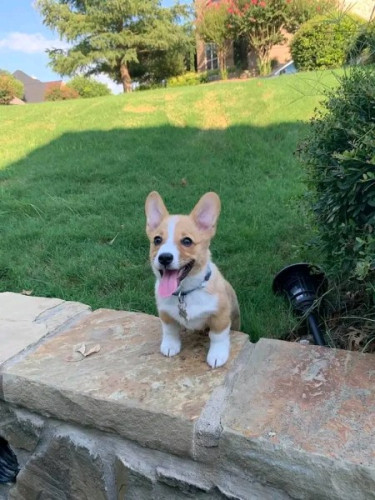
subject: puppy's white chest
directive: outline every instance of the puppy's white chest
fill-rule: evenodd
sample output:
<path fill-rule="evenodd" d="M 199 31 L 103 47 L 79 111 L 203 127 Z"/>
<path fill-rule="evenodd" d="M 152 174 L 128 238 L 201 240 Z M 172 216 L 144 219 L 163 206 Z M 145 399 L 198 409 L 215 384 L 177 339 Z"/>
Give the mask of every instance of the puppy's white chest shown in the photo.
<path fill-rule="evenodd" d="M 175 296 L 169 297 L 166 299 L 158 299 L 158 309 L 165 312 L 179 323 L 185 327 L 192 330 L 196 329 L 200 329 L 204 327 L 207 319 L 210 315 L 216 313 L 218 305 L 218 298 L 208 293 L 203 289 L 201 289 L 180 297 Z"/>

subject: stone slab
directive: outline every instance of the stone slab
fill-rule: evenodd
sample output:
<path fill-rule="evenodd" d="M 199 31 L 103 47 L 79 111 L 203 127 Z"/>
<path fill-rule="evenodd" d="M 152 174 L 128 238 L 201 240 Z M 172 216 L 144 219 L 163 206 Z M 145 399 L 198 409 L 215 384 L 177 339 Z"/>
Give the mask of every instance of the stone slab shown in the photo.
<path fill-rule="evenodd" d="M 237 379 L 221 420 L 223 430 L 219 446 L 224 462 L 240 465 L 264 482 L 284 490 L 294 498 L 318 499 L 366 499 L 375 497 L 375 356 L 371 355 L 265 339 L 261 339 L 253 351 L 250 361 Z"/>
<path fill-rule="evenodd" d="M 90 310 L 89 306 L 75 302 L 69 302 L 59 299 L 28 296 L 9 292 L 0 293 L 0 365 L 14 356 L 35 344 L 48 334 L 52 333 L 63 327 L 67 327 L 75 320 L 85 314 L 88 314 Z"/>
<path fill-rule="evenodd" d="M 226 366 L 215 370 L 210 369 L 205 361 L 208 345 L 208 335 L 195 332 L 187 333 L 183 339 L 183 348 L 180 354 L 172 358 L 163 357 L 159 352 L 160 336 L 160 323 L 158 318 L 143 314 L 108 310 L 98 310 L 83 319 L 77 326 L 46 341 L 25 358 L 3 370 L 3 391 L 5 400 L 43 414 L 112 432 L 136 441 L 147 447 L 167 450 L 177 454 L 191 454 L 194 425 L 216 388 L 223 384 L 241 350 L 249 344 L 248 335 L 233 332 L 231 356 Z M 100 351 L 84 358 L 75 351 L 80 344 L 84 344 L 89 348 L 99 344 Z"/>
<path fill-rule="evenodd" d="M 18 474 L 15 486 L 10 489 L 8 500 L 66 500 L 70 499 L 85 500 L 107 500 L 115 498 L 110 484 L 111 474 L 110 468 L 100 453 L 100 443 L 94 438 L 89 438 L 71 428 L 59 428 L 51 429 L 48 438 L 44 440 L 30 459 Z"/>

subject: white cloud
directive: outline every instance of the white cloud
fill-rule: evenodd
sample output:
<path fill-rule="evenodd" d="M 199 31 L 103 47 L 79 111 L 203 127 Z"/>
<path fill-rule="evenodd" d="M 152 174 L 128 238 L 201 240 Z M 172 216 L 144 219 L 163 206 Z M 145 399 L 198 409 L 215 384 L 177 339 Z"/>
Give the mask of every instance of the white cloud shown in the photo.
<path fill-rule="evenodd" d="M 113 94 L 118 94 L 123 92 L 123 86 L 116 83 L 106 75 L 104 74 L 100 74 L 93 77 L 101 83 L 104 83 L 109 87 Z"/>
<path fill-rule="evenodd" d="M 4 38 L 0 39 L 0 51 L 15 51 L 29 54 L 36 53 L 43 53 L 47 49 L 58 48 L 62 48 L 64 49 L 68 47 L 67 43 L 57 39 L 50 40 L 40 33 L 31 34 L 18 32 L 11 32 Z"/>

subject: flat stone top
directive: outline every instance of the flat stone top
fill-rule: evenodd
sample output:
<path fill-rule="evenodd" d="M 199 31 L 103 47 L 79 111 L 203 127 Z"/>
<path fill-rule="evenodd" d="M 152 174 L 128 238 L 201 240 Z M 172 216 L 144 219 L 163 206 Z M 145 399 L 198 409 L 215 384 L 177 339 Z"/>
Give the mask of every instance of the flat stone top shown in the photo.
<path fill-rule="evenodd" d="M 195 421 L 215 388 L 222 384 L 227 373 L 242 348 L 248 341 L 248 335 L 232 331 L 231 356 L 226 366 L 215 370 L 210 369 L 205 360 L 208 347 L 208 335 L 191 332 L 183 333 L 183 347 L 180 354 L 172 358 L 166 358 L 160 352 L 161 326 L 158 318 L 144 314 L 101 309 L 93 312 L 72 329 L 59 334 L 41 345 L 31 354 L 3 371 L 4 399 L 63 419 L 78 418 L 77 404 L 84 406 L 84 400 L 88 398 L 95 400 L 96 407 L 101 409 L 104 428 L 107 409 L 107 405 L 118 407 L 118 419 L 123 418 L 124 413 L 131 408 L 143 409 L 148 414 L 155 413 L 185 420 Z M 74 397 L 75 407 L 70 410 L 66 403 L 63 408 L 56 403 L 56 397 L 69 394 L 70 402 Z M 85 357 L 75 351 L 84 343 L 87 352 L 94 347 L 97 352 Z"/>
<path fill-rule="evenodd" d="M 89 306 L 74 302 L 68 302 L 61 299 L 34 297 L 8 292 L 2 292 L 0 296 L 0 365 L 17 354 L 23 351 L 40 340 L 49 333 L 56 331 L 56 329 L 61 328 L 75 318 L 90 311 Z"/>
<path fill-rule="evenodd" d="M 375 465 L 375 355 L 365 354 L 265 339 L 261 339 L 255 347 L 249 363 L 241 373 L 237 380 L 222 420 L 224 432 L 235 432 L 250 440 L 263 440 L 275 445 L 318 454 L 363 465 Z"/>

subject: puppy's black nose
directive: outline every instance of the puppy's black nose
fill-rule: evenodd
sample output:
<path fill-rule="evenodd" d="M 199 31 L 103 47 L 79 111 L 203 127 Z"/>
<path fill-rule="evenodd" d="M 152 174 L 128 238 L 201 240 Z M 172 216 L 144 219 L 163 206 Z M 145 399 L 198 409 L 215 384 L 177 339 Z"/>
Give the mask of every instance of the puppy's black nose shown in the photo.
<path fill-rule="evenodd" d="M 163 253 L 159 255 L 158 259 L 160 264 L 161 264 L 164 266 L 168 266 L 173 260 L 173 255 L 170 253 Z"/>

